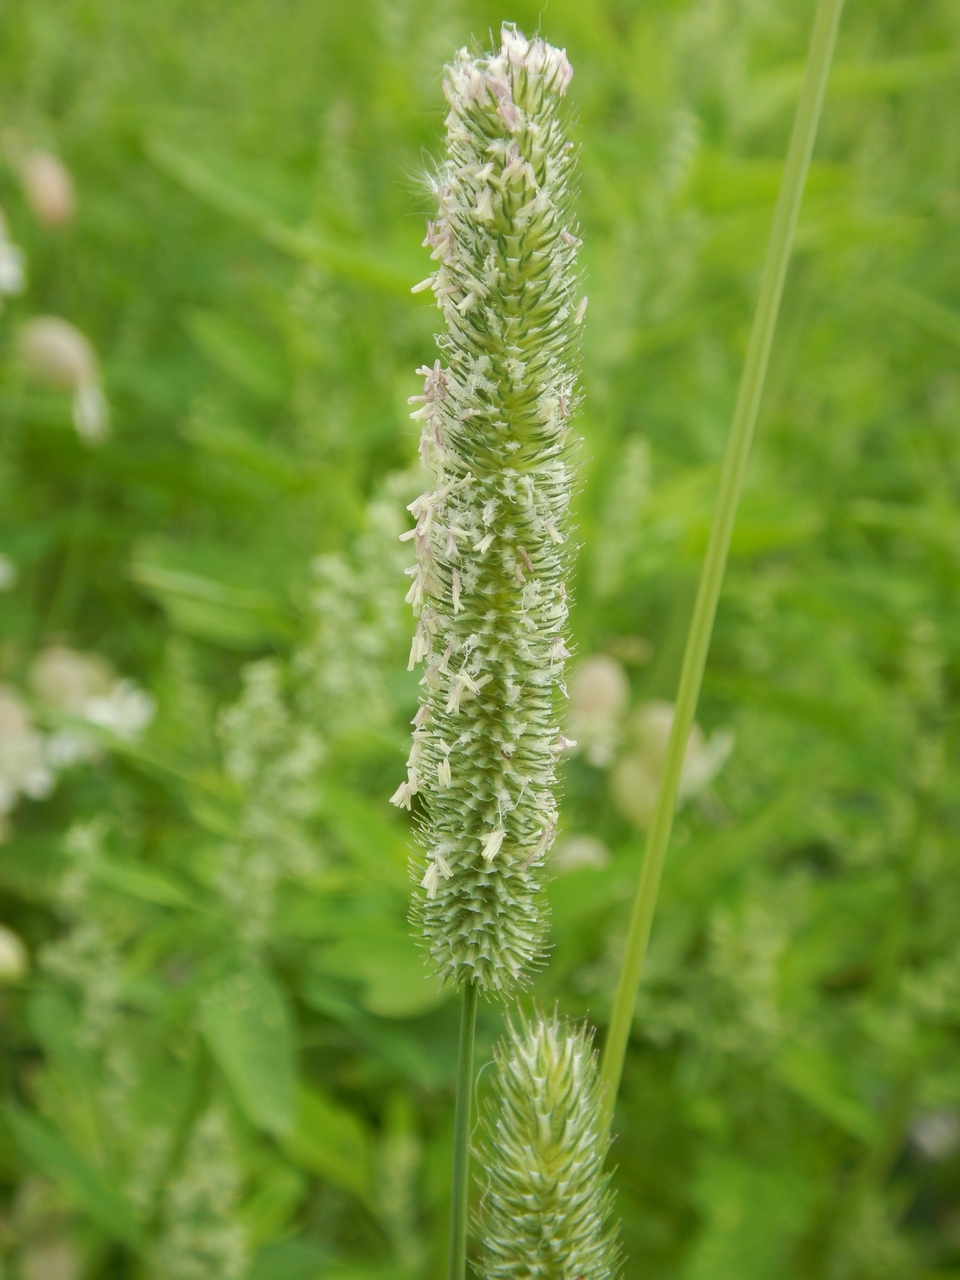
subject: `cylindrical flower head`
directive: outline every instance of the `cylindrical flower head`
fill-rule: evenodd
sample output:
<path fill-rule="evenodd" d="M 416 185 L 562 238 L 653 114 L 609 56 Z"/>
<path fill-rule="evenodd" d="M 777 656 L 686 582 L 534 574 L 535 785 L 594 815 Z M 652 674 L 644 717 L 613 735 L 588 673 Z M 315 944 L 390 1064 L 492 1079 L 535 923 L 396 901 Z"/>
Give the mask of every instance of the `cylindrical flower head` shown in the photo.
<path fill-rule="evenodd" d="M 422 795 L 420 893 L 414 908 L 441 976 L 501 994 L 516 985 L 539 959 L 545 925 L 540 898 L 543 860 L 556 830 L 555 770 L 563 746 L 556 701 L 566 656 L 567 513 L 571 490 L 568 417 L 574 400 L 577 327 L 585 306 L 577 297 L 576 253 L 579 243 L 571 212 L 574 145 L 564 137 L 563 97 L 572 73 L 564 52 L 505 27 L 499 54 L 479 59 L 462 50 L 447 72 L 447 155 L 435 181 L 440 213 L 426 234 L 439 268 L 421 287 L 432 287 L 447 328 L 437 339 L 445 360 L 423 370 L 426 388 L 414 416 L 423 423 L 421 454 L 431 473 L 431 489 L 411 504 L 417 560 L 407 598 L 419 618 L 409 664 L 426 663 L 407 779 L 392 800 L 409 808 L 413 794 Z"/>
<path fill-rule="evenodd" d="M 486 1280 L 612 1280 L 621 1267 L 617 1225 L 610 1225 L 614 1199 L 603 1166 L 610 1140 L 601 1121 L 600 1088 L 595 1054 L 584 1027 L 567 1028 L 554 1019 L 516 1026 L 509 1022 L 504 1042 L 497 1048 L 497 1093 L 484 1119 L 484 1148 L 481 1159 L 488 1176 L 475 1234 L 482 1243 L 478 1272 Z"/>

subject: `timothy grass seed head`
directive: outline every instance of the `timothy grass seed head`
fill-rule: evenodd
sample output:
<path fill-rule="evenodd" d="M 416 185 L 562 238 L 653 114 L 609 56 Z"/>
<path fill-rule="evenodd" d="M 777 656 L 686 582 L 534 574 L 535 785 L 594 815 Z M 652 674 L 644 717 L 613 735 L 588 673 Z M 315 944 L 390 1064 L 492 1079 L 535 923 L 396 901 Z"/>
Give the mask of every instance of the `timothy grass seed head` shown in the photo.
<path fill-rule="evenodd" d="M 564 52 L 505 26 L 500 51 L 481 58 L 462 50 L 446 72 L 446 157 L 434 181 L 439 210 L 425 237 L 438 268 L 417 289 L 432 289 L 446 326 L 437 341 L 444 358 L 421 370 L 425 387 L 413 416 L 422 423 L 421 456 L 431 475 L 430 488 L 409 507 L 416 524 L 405 536 L 417 551 L 408 598 L 418 619 L 409 666 L 423 665 L 422 692 L 406 779 L 392 801 L 407 808 L 420 795 L 418 894 L 414 908 L 440 975 L 457 983 L 471 980 L 487 993 L 502 994 L 521 983 L 540 957 L 545 924 L 541 898 L 542 867 L 556 830 L 555 764 L 567 744 L 560 731 L 557 705 L 566 649 L 570 420 L 576 397 L 577 340 L 584 309 L 575 265 L 579 241 L 572 211 L 575 154 L 565 128 L 564 97 L 572 72 Z"/>
<path fill-rule="evenodd" d="M 508 1024 L 506 1034 L 497 1051 L 497 1092 L 485 1115 L 482 1160 L 488 1175 L 476 1229 L 482 1247 L 478 1270 L 483 1280 L 613 1280 L 621 1268 L 617 1225 L 611 1225 L 613 1198 L 604 1166 L 609 1140 L 601 1119 L 600 1088 L 595 1054 L 585 1027 L 568 1027 L 554 1018 Z"/>

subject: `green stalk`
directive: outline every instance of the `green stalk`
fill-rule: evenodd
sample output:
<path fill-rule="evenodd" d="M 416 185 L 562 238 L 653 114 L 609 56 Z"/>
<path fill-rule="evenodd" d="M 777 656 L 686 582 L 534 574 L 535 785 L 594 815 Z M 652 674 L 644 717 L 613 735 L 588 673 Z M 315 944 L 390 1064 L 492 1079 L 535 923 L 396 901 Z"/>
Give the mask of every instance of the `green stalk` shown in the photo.
<path fill-rule="evenodd" d="M 725 457 L 709 541 L 684 654 L 674 719 L 647 840 L 644 861 L 632 912 L 622 968 L 601 1066 L 606 1124 L 611 1123 L 677 800 L 686 746 L 693 723 L 735 519 L 763 389 L 789 259 L 833 53 L 843 0 L 819 0 L 798 108 L 793 129 L 762 277 L 756 310 Z"/>
<path fill-rule="evenodd" d="M 473 983 L 464 983 L 459 1042 L 452 1183 L 450 1239 L 448 1280 L 465 1280 L 469 1190 L 469 1154 L 475 1033 L 478 987 Z"/>

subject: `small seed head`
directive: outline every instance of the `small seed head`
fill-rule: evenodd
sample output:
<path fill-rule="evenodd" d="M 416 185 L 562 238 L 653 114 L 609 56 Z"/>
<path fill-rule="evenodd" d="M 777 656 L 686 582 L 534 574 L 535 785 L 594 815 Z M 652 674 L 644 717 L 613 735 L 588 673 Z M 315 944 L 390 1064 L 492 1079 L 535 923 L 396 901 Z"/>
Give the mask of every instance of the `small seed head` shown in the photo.
<path fill-rule="evenodd" d="M 506 1036 L 496 1052 L 497 1091 L 484 1119 L 481 1163 L 488 1175 L 478 1217 L 477 1238 L 483 1243 L 478 1272 L 484 1280 L 614 1280 L 621 1269 L 617 1227 L 609 1225 L 614 1201 L 603 1166 L 610 1141 L 601 1122 L 600 1089 L 595 1056 L 585 1028 L 564 1026 L 555 1018 L 508 1024 Z"/>

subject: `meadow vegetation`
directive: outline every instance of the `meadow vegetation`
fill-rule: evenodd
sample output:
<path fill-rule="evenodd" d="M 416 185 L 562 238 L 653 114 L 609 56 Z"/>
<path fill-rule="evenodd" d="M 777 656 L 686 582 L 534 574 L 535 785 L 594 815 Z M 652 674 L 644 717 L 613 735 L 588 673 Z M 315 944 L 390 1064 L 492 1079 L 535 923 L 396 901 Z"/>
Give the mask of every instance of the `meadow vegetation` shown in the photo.
<path fill-rule="evenodd" d="M 422 176 L 441 154 L 444 62 L 506 18 L 566 49 L 572 64 L 586 293 L 568 737 L 550 886 L 549 958 L 521 1003 L 606 1026 L 793 110 L 814 6 L 804 0 L 523 0 L 507 14 L 485 0 L 203 0 L 5 0 L 0 18 L 0 684 L 0 1064 L 0 1261 L 10 1280 L 429 1280 L 444 1275 L 459 1008 L 431 976 L 409 923 L 411 816 L 388 805 L 405 765 L 419 676 L 409 671 L 407 506 L 424 487 L 407 399 L 419 393 L 441 321 L 429 295 L 409 291 L 431 268 L 420 240 L 436 202 Z M 960 513 L 960 12 L 950 0 L 848 0 L 698 713 L 616 1117 L 611 1155 L 627 1280 L 949 1280 L 960 1276 L 960 740 Z M 476 1045 L 482 1104 L 503 1016 L 481 1001 Z"/>

